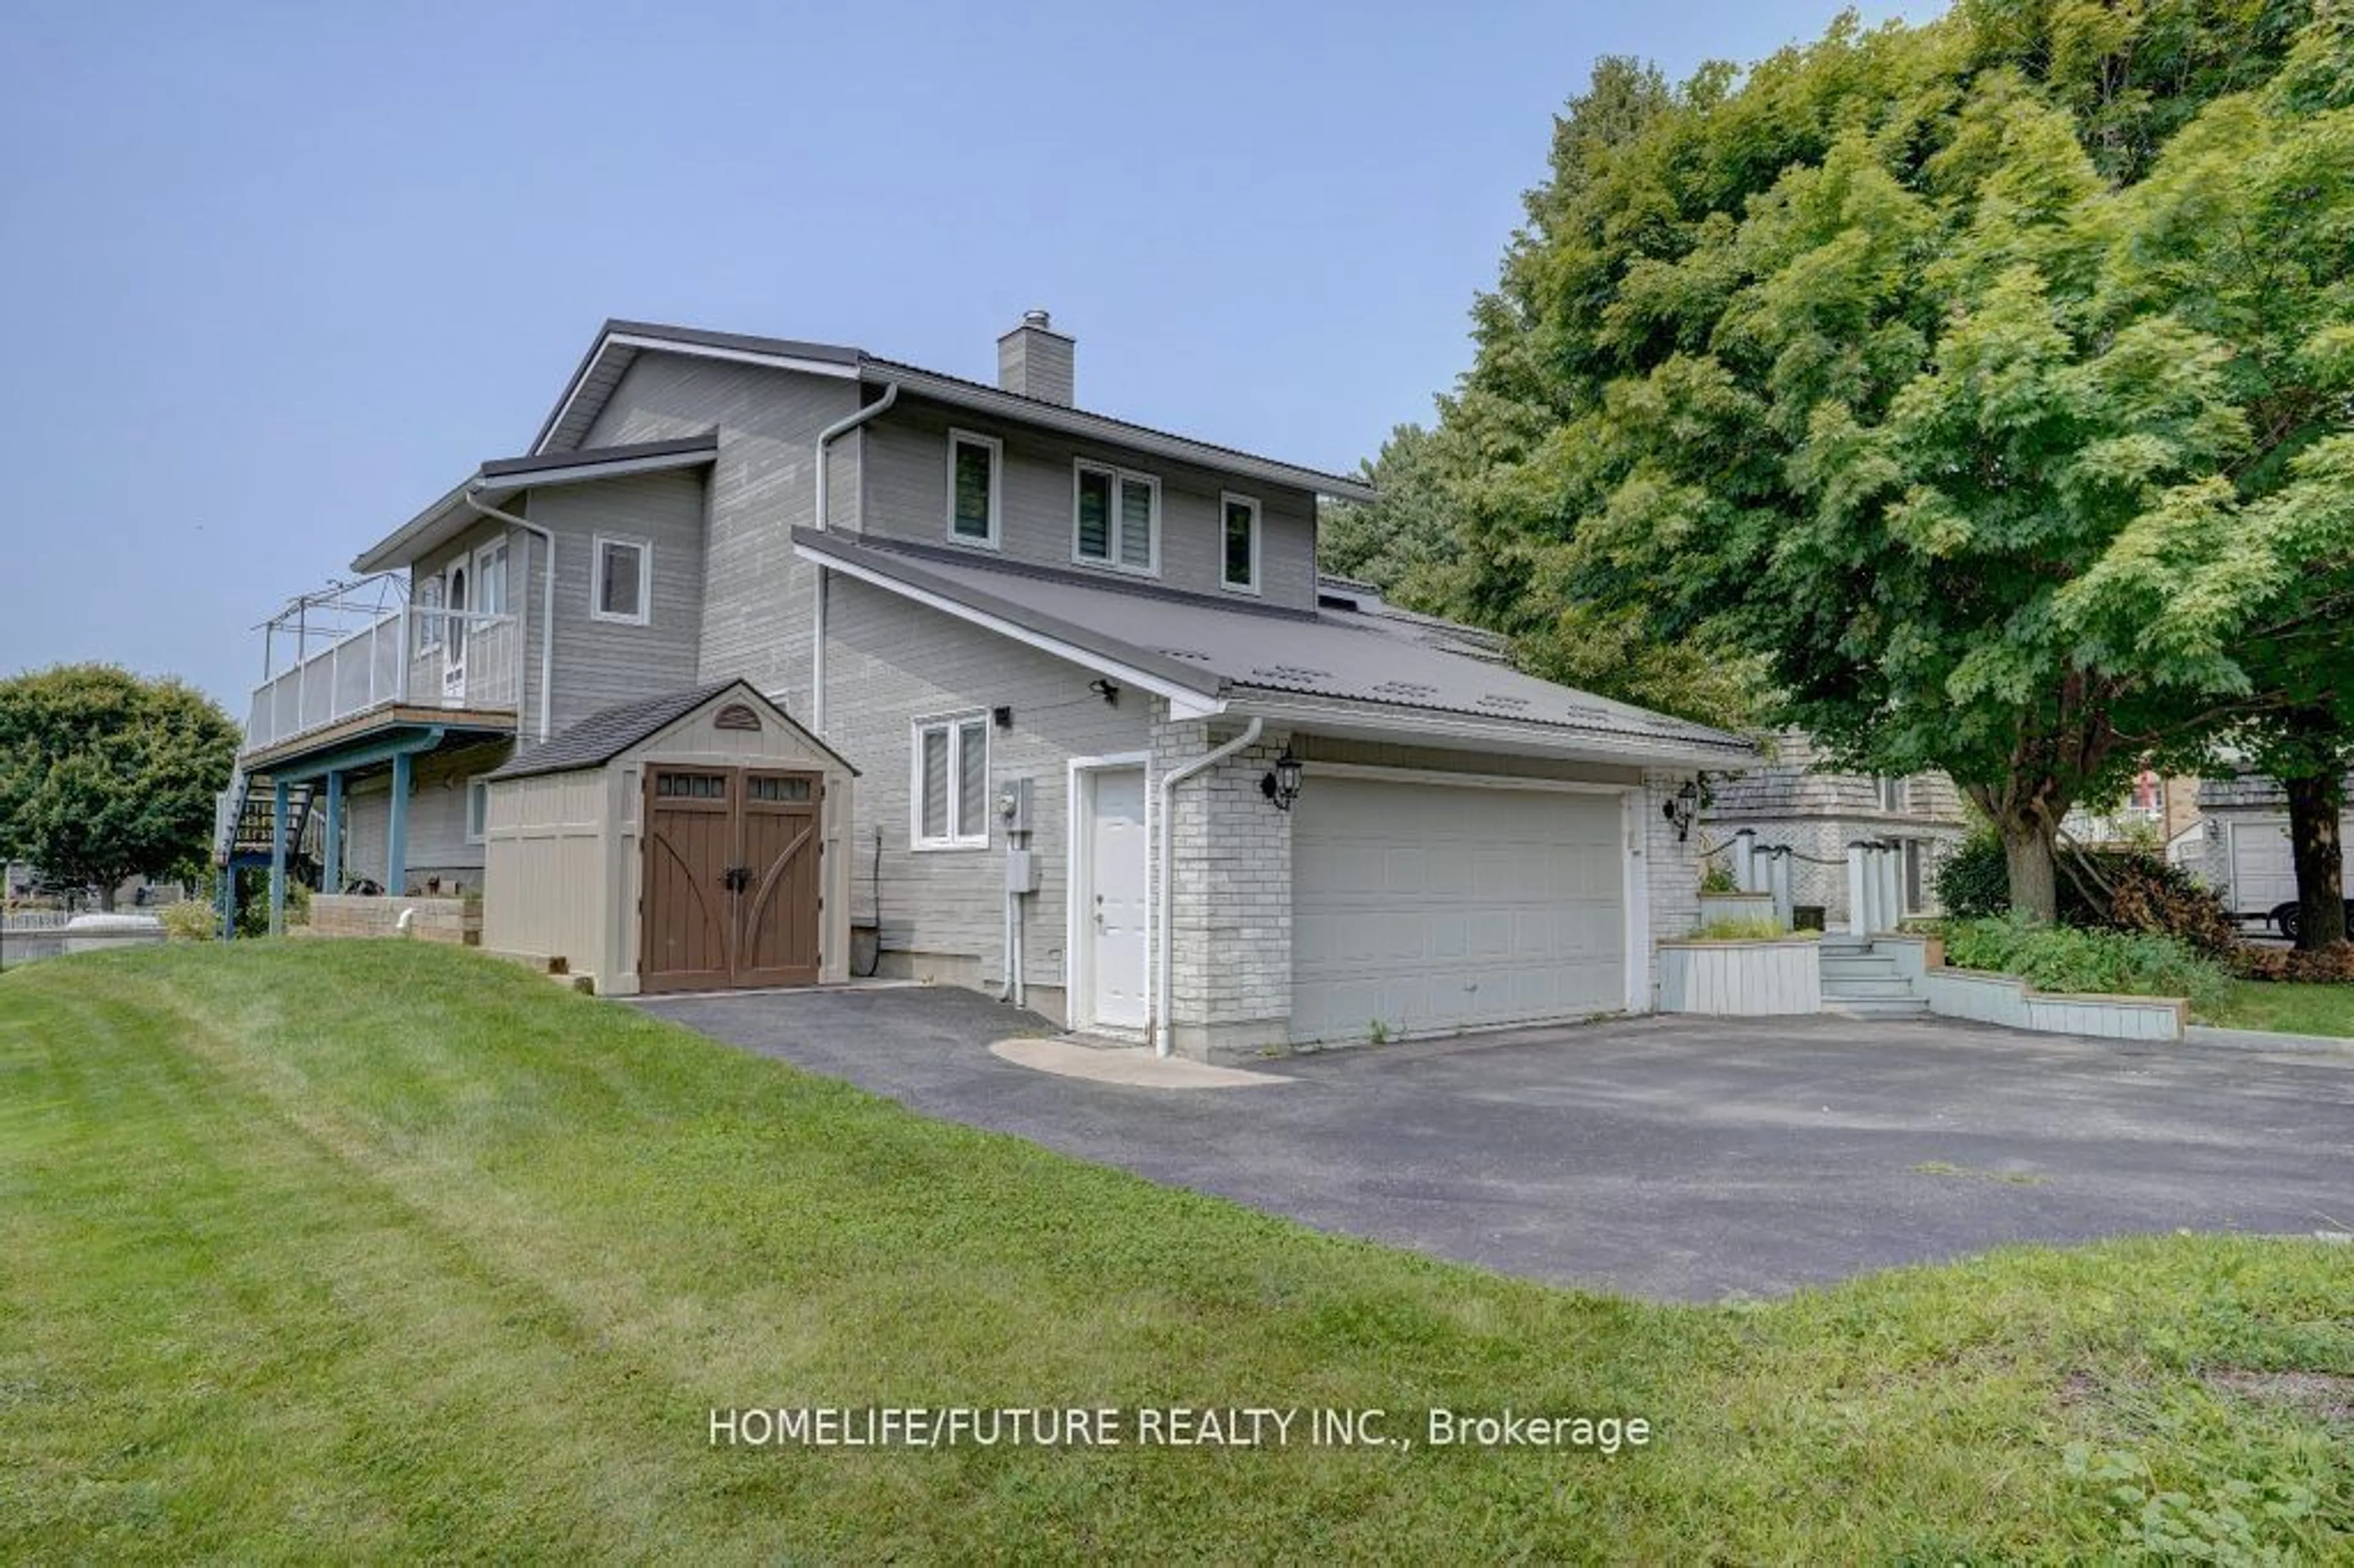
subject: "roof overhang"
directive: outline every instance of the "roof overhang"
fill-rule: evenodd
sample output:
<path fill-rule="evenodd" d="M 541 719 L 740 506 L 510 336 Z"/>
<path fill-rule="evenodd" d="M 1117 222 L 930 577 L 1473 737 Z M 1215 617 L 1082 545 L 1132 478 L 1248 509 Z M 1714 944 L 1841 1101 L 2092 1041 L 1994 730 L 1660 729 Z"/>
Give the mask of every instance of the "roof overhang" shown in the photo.
<path fill-rule="evenodd" d="M 1714 771 L 1747 767 L 1755 761 L 1755 748 L 1691 745 L 1653 736 L 1615 735 L 1561 725 L 1493 719 L 1452 712 L 1348 701 L 1334 697 L 1303 697 L 1237 687 L 1227 695 L 1226 711 L 1300 731 L 1342 738 L 1629 767 Z"/>
<path fill-rule="evenodd" d="M 843 378 L 855 378 L 863 355 L 855 348 L 614 319 L 607 321 L 574 372 L 532 443 L 534 453 L 575 449 L 587 436 L 605 401 L 640 352 L 651 349 Z"/>
<path fill-rule="evenodd" d="M 709 465 L 717 453 L 716 433 L 695 437 L 561 453 L 495 460 L 482 463 L 477 471 L 354 561 L 355 571 L 375 572 L 404 565 L 451 540 L 481 519 L 468 498 L 496 507 L 525 491 Z"/>
<path fill-rule="evenodd" d="M 1303 490 L 1333 499 L 1370 504 L 1378 496 L 1374 488 L 1364 481 L 1268 459 L 895 362 L 866 358 L 860 372 L 864 380 L 874 385 L 896 384 L 907 393 L 1031 426 L 1276 485 Z"/>

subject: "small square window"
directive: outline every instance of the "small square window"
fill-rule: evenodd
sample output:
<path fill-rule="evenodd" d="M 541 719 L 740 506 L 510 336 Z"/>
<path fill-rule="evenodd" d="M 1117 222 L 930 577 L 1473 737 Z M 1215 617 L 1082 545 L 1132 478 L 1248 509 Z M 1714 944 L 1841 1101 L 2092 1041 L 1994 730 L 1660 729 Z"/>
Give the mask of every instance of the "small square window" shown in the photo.
<path fill-rule="evenodd" d="M 596 537 L 593 562 L 592 614 L 595 619 L 644 625 L 649 620 L 651 546 L 642 541 L 600 537 Z"/>
<path fill-rule="evenodd" d="M 993 439 L 960 431 L 949 432 L 949 534 L 956 541 L 995 547 L 999 539 L 1002 443 Z"/>
<path fill-rule="evenodd" d="M 1222 500 L 1222 585 L 1236 591 L 1257 593 L 1259 588 L 1260 504 L 1253 498 L 1227 493 Z"/>

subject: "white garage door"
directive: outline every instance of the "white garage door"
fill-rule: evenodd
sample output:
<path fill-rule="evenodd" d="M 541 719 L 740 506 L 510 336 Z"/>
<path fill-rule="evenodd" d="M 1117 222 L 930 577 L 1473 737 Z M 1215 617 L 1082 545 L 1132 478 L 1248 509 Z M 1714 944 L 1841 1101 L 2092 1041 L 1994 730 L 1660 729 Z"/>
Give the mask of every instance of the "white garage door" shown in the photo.
<path fill-rule="evenodd" d="M 2236 912 L 2260 914 L 2298 898 L 2287 821 L 2285 818 L 2234 821 L 2231 827 L 2232 877 L 2231 906 Z M 2354 891 L 2354 839 L 2346 839 L 2341 825 L 2343 871 L 2349 891 Z"/>
<path fill-rule="evenodd" d="M 1365 1037 L 1376 1021 L 1394 1034 L 1583 1015 L 1624 1007 L 1627 989 L 1621 808 L 1617 795 L 1426 785 L 1313 775 L 1295 804 L 1292 1038 L 1299 1042 Z"/>

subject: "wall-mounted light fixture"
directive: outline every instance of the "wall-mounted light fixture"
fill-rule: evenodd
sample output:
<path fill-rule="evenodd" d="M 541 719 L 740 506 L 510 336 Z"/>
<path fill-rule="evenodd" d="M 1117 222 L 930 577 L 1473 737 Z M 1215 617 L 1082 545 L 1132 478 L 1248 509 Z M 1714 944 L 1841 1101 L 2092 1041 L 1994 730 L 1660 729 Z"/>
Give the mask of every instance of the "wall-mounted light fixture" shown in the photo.
<path fill-rule="evenodd" d="M 1120 694 L 1120 686 L 1106 678 L 1098 678 L 1091 682 L 1087 689 L 1103 699 L 1108 705 L 1117 705 Z"/>
<path fill-rule="evenodd" d="M 1700 794 L 1698 784 L 1688 779 L 1663 805 L 1663 816 L 1674 826 L 1678 842 L 1684 842 L 1687 838 L 1695 817 Z"/>
<path fill-rule="evenodd" d="M 1288 745 L 1271 770 L 1262 778 L 1262 793 L 1279 810 L 1288 811 L 1300 792 L 1302 779 L 1302 766 Z"/>
<path fill-rule="evenodd" d="M 996 728 L 1002 731 L 1010 731 L 1013 725 L 1013 709 L 1009 705 L 998 705 L 991 708 L 991 718 Z"/>

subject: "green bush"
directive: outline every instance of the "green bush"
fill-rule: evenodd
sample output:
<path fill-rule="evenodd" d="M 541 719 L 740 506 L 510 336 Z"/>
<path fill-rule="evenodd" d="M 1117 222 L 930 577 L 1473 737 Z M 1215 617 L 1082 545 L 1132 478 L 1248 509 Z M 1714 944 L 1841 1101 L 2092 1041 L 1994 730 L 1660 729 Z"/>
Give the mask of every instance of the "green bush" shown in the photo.
<path fill-rule="evenodd" d="M 1935 887 L 1941 907 L 1948 917 L 1964 919 L 2003 915 L 2010 909 L 2007 859 L 1999 837 L 1988 829 L 1973 832 L 1955 846 L 1939 863 L 1935 874 Z"/>
<path fill-rule="evenodd" d="M 1729 867 L 1713 863 L 1704 866 L 1699 890 L 1704 894 L 1727 894 L 1739 892 L 1737 882 Z"/>
<path fill-rule="evenodd" d="M 1813 932 L 1795 933 L 1783 927 L 1776 920 L 1762 918 L 1729 918 L 1711 922 L 1699 927 L 1692 932 L 1690 940 L 1757 940 L 1813 939 L 1818 934 Z"/>
<path fill-rule="evenodd" d="M 2222 967 L 2179 941 L 2162 935 L 2097 930 L 2047 925 L 2009 916 L 1948 921 L 1943 927 L 1947 962 L 1956 968 L 2013 974 L 2042 991 L 2187 997 L 2201 1011 L 2220 1003 L 2228 991 L 2228 978 Z"/>
<path fill-rule="evenodd" d="M 218 935 L 218 912 L 211 904 L 198 900 L 187 900 L 165 906 L 157 914 L 169 941 L 212 940 Z"/>

